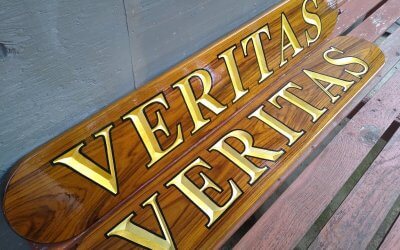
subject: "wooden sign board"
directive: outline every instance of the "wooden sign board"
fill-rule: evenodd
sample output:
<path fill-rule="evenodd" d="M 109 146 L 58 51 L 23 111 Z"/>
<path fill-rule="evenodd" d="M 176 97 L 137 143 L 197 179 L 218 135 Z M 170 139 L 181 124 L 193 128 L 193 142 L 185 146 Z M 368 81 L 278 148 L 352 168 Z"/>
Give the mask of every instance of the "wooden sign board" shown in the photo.
<path fill-rule="evenodd" d="M 293 162 L 333 118 L 365 85 L 384 63 L 384 56 L 376 46 L 356 38 L 340 37 L 322 43 L 332 31 L 336 21 L 337 9 L 322 0 L 287 1 L 185 61 L 142 88 L 132 93 L 25 157 L 12 172 L 4 196 L 4 211 L 10 225 L 18 234 L 40 246 L 55 247 L 80 247 L 85 248 L 106 247 L 189 248 L 214 246 L 237 225 L 255 203 L 288 169 Z"/>

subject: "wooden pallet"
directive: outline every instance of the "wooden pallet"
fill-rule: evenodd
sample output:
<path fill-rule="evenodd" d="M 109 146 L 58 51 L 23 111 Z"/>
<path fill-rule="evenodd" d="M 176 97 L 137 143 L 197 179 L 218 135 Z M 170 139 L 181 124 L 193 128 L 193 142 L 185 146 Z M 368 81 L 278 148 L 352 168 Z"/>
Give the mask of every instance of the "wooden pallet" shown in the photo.
<path fill-rule="evenodd" d="M 347 117 L 338 117 L 303 157 L 296 162 L 297 172 L 287 174 L 288 181 L 257 211 L 253 215 L 225 244 L 225 249 L 233 246 L 237 249 L 287 249 L 296 248 L 363 249 L 367 247 L 387 249 L 400 249 L 400 219 L 395 220 L 399 216 L 400 198 L 400 132 L 399 128 L 400 98 L 400 70 L 398 70 L 400 59 L 400 26 L 396 21 L 400 16 L 400 1 L 396 0 L 381 1 L 377 0 L 340 1 L 340 13 L 334 36 L 344 34 L 363 38 L 371 42 L 385 40 L 379 45 L 386 55 L 386 64 L 380 73 L 373 81 L 362 100 L 356 100 L 347 107 Z"/>

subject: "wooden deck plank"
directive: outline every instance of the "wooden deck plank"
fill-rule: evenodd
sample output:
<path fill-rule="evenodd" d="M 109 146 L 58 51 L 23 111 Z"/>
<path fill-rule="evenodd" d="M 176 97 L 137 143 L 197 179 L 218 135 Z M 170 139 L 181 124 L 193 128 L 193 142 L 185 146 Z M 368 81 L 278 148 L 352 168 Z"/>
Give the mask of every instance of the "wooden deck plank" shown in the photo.
<path fill-rule="evenodd" d="M 400 0 L 389 0 L 372 14 L 372 15 L 353 30 L 351 35 L 352 35 L 372 41 L 375 40 L 389 28 L 400 16 Z"/>
<path fill-rule="evenodd" d="M 337 136 L 321 155 L 317 158 L 273 205 L 267 212 L 241 240 L 236 247 L 237 249 L 257 247 L 282 248 L 292 248 L 298 243 L 347 179 L 355 169 L 344 169 L 324 164 L 331 161 L 332 155 L 348 154 L 348 157 L 336 157 L 336 166 L 342 166 L 340 161 L 349 160 L 360 162 L 377 141 L 367 141 L 361 144 L 359 150 L 353 154 L 354 148 L 349 147 L 349 142 L 359 140 L 360 136 L 365 138 L 372 133 L 378 139 L 396 116 L 396 98 L 394 93 L 398 92 L 398 84 L 393 77 L 391 82 L 387 83 L 357 115 L 349 123 L 343 130 L 341 134 Z M 371 85 L 376 85 L 399 59 L 400 47 L 397 42 L 400 37 L 400 29 L 381 46 L 386 56 L 387 61 L 385 66 Z M 325 185 L 326 179 L 333 180 L 330 186 Z M 371 125 L 362 129 L 367 122 Z M 302 204 L 296 207 L 295 204 Z M 358 166 L 355 162 L 353 166 Z M 280 220 L 276 218 L 285 218 Z M 383 99 L 388 96 L 388 99 Z"/>
<path fill-rule="evenodd" d="M 338 17 L 338 21 L 336 27 L 336 28 L 331 36 L 334 37 L 340 35 L 350 27 L 357 21 L 368 13 L 372 9 L 379 4 L 383 0 L 352 0 L 350 1 L 345 1 L 340 8 L 341 13 Z"/>
<path fill-rule="evenodd" d="M 400 148 L 400 131 L 397 131 L 381 153 L 367 171 L 325 226 L 310 247 L 312 249 L 365 249 L 368 245 L 389 211 L 394 204 L 400 192 L 400 153 L 398 149 Z"/>
<path fill-rule="evenodd" d="M 381 250 L 385 250 L 387 249 L 389 250 L 397 248 L 400 246 L 400 216 L 396 221 L 388 234 L 380 247 Z"/>

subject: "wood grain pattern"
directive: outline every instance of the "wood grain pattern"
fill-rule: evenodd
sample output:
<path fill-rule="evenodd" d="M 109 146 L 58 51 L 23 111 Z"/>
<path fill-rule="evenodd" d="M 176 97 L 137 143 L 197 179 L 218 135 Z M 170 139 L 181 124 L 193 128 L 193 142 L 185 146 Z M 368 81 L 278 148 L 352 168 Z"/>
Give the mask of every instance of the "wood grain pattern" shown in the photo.
<path fill-rule="evenodd" d="M 196 148 L 187 153 L 184 158 L 176 162 L 173 167 L 167 169 L 158 176 L 156 181 L 150 183 L 117 208 L 105 219 L 86 232 L 64 246 L 72 246 L 79 245 L 81 249 L 98 247 L 105 248 L 113 247 L 122 248 L 131 248 L 135 246 L 130 242 L 115 237 L 105 238 L 104 234 L 125 217 L 134 211 L 135 215 L 132 221 L 154 232 L 161 232 L 154 220 L 154 215 L 150 209 L 143 209 L 137 206 L 155 192 L 160 192 L 158 200 L 172 235 L 177 246 L 183 249 L 190 249 L 198 247 L 209 248 L 214 247 L 236 224 L 275 181 L 281 176 L 312 142 L 315 137 L 360 90 L 372 76 L 376 74 L 379 66 L 383 64 L 383 55 L 377 47 L 358 39 L 343 37 L 339 37 L 328 42 L 310 56 L 311 60 L 306 60 L 292 71 L 268 87 L 269 91 L 261 94 L 252 104 L 246 106 L 230 120 L 224 124 L 223 132 L 217 131 L 198 144 Z M 230 195 L 227 180 L 232 179 L 239 186 L 243 193 L 237 202 L 209 229 L 205 226 L 207 218 L 200 210 L 175 188 L 167 188 L 163 185 L 197 157 L 205 158 L 214 169 L 204 172 L 225 191 L 220 194 L 213 192 L 207 193 L 221 205 L 228 200 Z M 207 151 L 215 142 L 227 132 L 235 129 L 244 129 L 254 135 L 255 144 L 259 147 L 277 150 L 282 148 L 287 152 L 277 162 L 261 161 L 256 161 L 258 166 L 266 164 L 272 168 L 252 186 L 248 184 L 249 177 L 218 153 Z M 335 46 L 352 55 L 367 61 L 371 68 L 367 75 L 355 85 L 335 104 L 330 104 L 328 98 L 304 75 L 300 69 L 310 69 L 319 72 L 327 72 L 343 79 L 349 79 L 341 68 L 324 63 L 321 53 L 331 46 Z M 275 92 L 290 80 L 302 86 L 304 90 L 295 93 L 319 108 L 326 107 L 330 110 L 316 123 L 312 123 L 308 114 L 300 111 L 287 103 L 283 104 L 282 110 L 277 109 L 266 101 Z M 276 117 L 295 130 L 305 129 L 306 133 L 302 138 L 291 147 L 287 146 L 287 140 L 275 131 L 256 120 L 244 118 L 261 104 L 266 104 L 264 110 Z M 195 171 L 190 174 L 198 186 L 199 178 L 194 177 L 199 173 Z M 240 143 L 232 142 L 235 147 L 240 147 Z"/>
<path fill-rule="evenodd" d="M 366 248 L 400 194 L 400 131 L 397 131 L 377 158 L 325 226 L 310 247 L 312 249 L 364 249 Z"/>
<path fill-rule="evenodd" d="M 302 21 L 301 10 L 302 1 L 291 1 L 282 4 L 199 53 L 178 65 L 170 71 L 155 79 L 145 87 L 125 97 L 59 137 L 22 159 L 10 176 L 4 200 L 4 211 L 10 224 L 17 233 L 34 242 L 55 242 L 66 241 L 86 231 L 123 202 L 146 185 L 166 169 L 173 167 L 176 161 L 190 151 L 207 135 L 216 131 L 244 105 L 252 100 L 264 90 L 265 86 L 275 81 L 289 70 L 289 66 L 297 63 L 311 50 L 306 48 L 283 67 L 279 68 L 280 36 L 280 21 L 281 12 L 285 12 L 301 44 L 306 45 L 304 31 L 308 28 L 313 35 L 316 31 Z M 183 144 L 149 169 L 144 166 L 149 160 L 145 149 L 141 143 L 133 126 L 128 122 L 122 122 L 120 117 L 130 110 L 161 91 L 166 95 L 171 109 L 161 111 L 171 132 L 171 136 L 159 135 L 161 145 L 168 146 L 176 135 L 176 124 L 181 123 L 185 140 Z M 91 135 L 112 122 L 116 125 L 112 135 L 117 167 L 120 192 L 116 197 L 67 168 L 60 166 L 52 167 L 49 162 L 66 150 L 82 141 L 88 144 L 84 149 L 84 153 L 93 158 L 102 166 L 106 166 L 102 141 L 93 139 Z M 213 120 L 194 136 L 190 135 L 193 125 L 178 90 L 174 90 L 169 86 L 197 68 L 204 68 L 211 72 L 214 81 L 211 93 L 218 101 L 229 106 L 227 110 L 217 116 L 206 109 L 202 110 L 205 117 L 209 117 Z M 275 73 L 262 84 L 258 84 L 259 74 L 255 56 L 252 52 L 245 58 L 239 48 L 235 53 L 244 86 L 250 88 L 251 92 L 232 105 L 233 93 L 230 80 L 226 73 L 222 60 L 217 60 L 217 54 L 235 44 L 240 47 L 240 40 L 268 23 L 273 39 L 267 43 L 264 39 L 264 50 L 268 52 L 268 63 Z M 313 46 L 317 46 L 333 29 L 337 15 L 336 10 L 329 7 L 325 1 L 320 1 L 316 13 L 320 15 L 323 28 L 320 38 Z M 161 107 L 155 106 L 148 108 L 147 113 L 152 114 L 150 121 L 155 119 L 154 112 Z M 195 93 L 202 87 L 194 83 Z M 289 55 L 293 52 L 288 49 L 285 55 Z"/>
<path fill-rule="evenodd" d="M 257 222 L 252 229 L 241 240 L 236 247 L 237 249 L 268 248 L 294 248 L 353 172 L 375 143 L 398 114 L 397 108 L 398 94 L 398 80 L 399 74 L 396 75 L 359 111 L 325 149 L 305 170 Z M 400 29 L 393 34 L 393 38 L 381 45 L 388 58 L 387 62 L 381 74 L 373 80 L 376 84 L 399 60 L 398 52 L 400 48 L 397 41 L 400 36 Z M 376 138 L 372 140 L 367 138 Z"/>

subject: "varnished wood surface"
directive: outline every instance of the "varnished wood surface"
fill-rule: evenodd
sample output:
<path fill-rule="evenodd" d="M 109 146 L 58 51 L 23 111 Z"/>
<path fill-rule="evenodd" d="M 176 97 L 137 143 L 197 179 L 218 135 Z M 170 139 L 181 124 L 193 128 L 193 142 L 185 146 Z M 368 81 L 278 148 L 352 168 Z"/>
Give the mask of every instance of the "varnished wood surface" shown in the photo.
<path fill-rule="evenodd" d="M 145 87 L 127 96 L 24 158 L 15 168 L 8 184 L 4 201 L 4 210 L 10 224 L 17 233 L 34 242 L 58 242 L 68 240 L 84 232 L 106 218 L 124 202 L 142 189 L 168 168 L 174 167 L 176 161 L 194 148 L 197 143 L 213 131 L 215 136 L 224 132 L 219 129 L 228 119 L 232 119 L 234 113 L 263 91 L 266 85 L 273 83 L 279 77 L 290 69 L 289 65 L 293 65 L 301 60 L 309 49 L 305 48 L 300 54 L 283 67 L 279 69 L 280 33 L 280 14 L 284 10 L 301 44 L 305 45 L 304 29 L 316 32 L 302 22 L 301 7 L 302 1 L 290 1 L 275 8 L 272 13 L 262 15 L 254 21 L 203 51 L 180 64 L 170 71 L 157 78 Z M 181 123 L 184 131 L 185 142 L 178 148 L 148 170 L 145 165 L 149 160 L 146 152 L 138 137 L 132 124 L 120 120 L 121 116 L 160 91 L 164 92 L 171 109 L 162 111 L 172 135 L 168 138 L 161 136 L 160 143 L 167 147 L 175 136 L 177 123 Z M 63 152 L 83 140 L 89 145 L 83 151 L 103 166 L 106 166 L 101 140 L 93 140 L 91 135 L 113 121 L 116 126 L 113 132 L 113 143 L 115 152 L 120 192 L 117 197 L 112 195 L 63 166 L 52 167 L 49 162 Z M 271 35 L 276 38 L 264 44 L 265 51 L 269 51 L 268 62 L 275 73 L 261 85 L 257 83 L 259 76 L 254 53 L 244 58 L 240 50 L 235 51 L 243 83 L 252 91 L 232 106 L 233 92 L 222 61 L 217 59 L 217 54 L 235 44 L 239 45 L 241 39 L 268 23 L 270 27 Z M 172 90 L 170 85 L 197 68 L 206 68 L 211 72 L 214 79 L 212 95 L 222 103 L 228 105 L 228 109 L 218 116 L 204 109 L 205 117 L 209 117 L 213 120 L 194 136 L 189 136 L 193 126 L 178 90 Z M 316 46 L 332 31 L 336 18 L 336 11 L 321 1 L 318 12 L 322 19 L 323 33 L 318 41 L 312 46 Z M 151 107 L 147 112 L 151 114 L 160 107 Z M 287 56 L 292 53 L 288 49 Z M 199 90 L 197 84 L 194 91 Z"/>
<path fill-rule="evenodd" d="M 276 163 L 261 161 L 256 161 L 258 165 L 266 164 L 272 168 L 265 174 L 252 186 L 248 185 L 249 177 L 238 169 L 225 158 L 217 153 L 205 150 L 215 143 L 224 133 L 220 131 L 216 131 L 199 144 L 171 167 L 157 176 L 157 180 L 150 183 L 119 207 L 112 211 L 112 214 L 79 237 L 63 246 L 71 246 L 78 244 L 81 249 L 89 248 L 104 247 L 130 248 L 136 246 L 129 242 L 116 237 L 104 238 L 105 233 L 117 223 L 133 211 L 135 212 L 134 222 L 154 232 L 161 232 L 154 220 L 154 215 L 150 209 L 143 209 L 137 206 L 155 192 L 160 191 L 158 201 L 165 217 L 171 233 L 178 248 L 187 249 L 198 247 L 210 248 L 216 245 L 265 192 L 291 165 L 296 158 L 304 152 L 316 136 L 335 116 L 365 85 L 383 64 L 383 55 L 377 47 L 358 39 L 343 37 L 339 37 L 328 42 L 310 56 L 311 60 L 306 60 L 295 69 L 268 87 L 269 92 L 263 93 L 250 105 L 246 106 L 230 120 L 225 123 L 223 130 L 244 129 L 254 135 L 256 146 L 276 150 L 282 148 L 287 152 Z M 214 169 L 204 172 L 225 190 L 229 190 L 228 179 L 233 179 L 244 193 L 238 200 L 211 228 L 206 229 L 207 218 L 201 211 L 175 188 L 165 188 L 162 183 L 166 183 L 177 173 L 199 156 L 207 161 Z M 346 93 L 342 93 L 342 98 L 335 104 L 329 103 L 329 99 L 302 73 L 300 69 L 308 69 L 328 73 L 336 77 L 349 80 L 349 75 L 345 74 L 342 67 L 332 66 L 323 61 L 321 54 L 331 46 L 338 47 L 350 55 L 363 59 L 371 66 L 370 71 Z M 282 103 L 283 107 L 280 111 L 265 101 L 269 96 L 288 82 L 292 81 L 302 86 L 304 90 L 294 92 L 318 108 L 326 107 L 330 110 L 314 124 L 310 120 L 310 116 L 287 103 Z M 290 127 L 296 130 L 304 129 L 307 133 L 302 137 L 291 147 L 287 147 L 287 140 L 276 132 L 258 121 L 244 118 L 260 104 L 266 104 L 265 110 L 282 121 Z M 230 196 L 229 192 L 218 193 L 208 192 L 220 205 L 226 202 Z M 195 181 L 200 179 L 194 177 L 198 171 L 194 171 L 190 174 Z M 236 147 L 240 147 L 239 143 L 231 142 Z M 335 93 L 341 92 L 336 88 Z"/>
<path fill-rule="evenodd" d="M 398 114 L 398 77 L 393 77 L 382 88 L 350 121 L 323 151 L 307 168 L 274 204 L 242 239 L 236 247 L 237 249 L 266 248 L 294 248 L 299 242 L 320 215 L 353 172 Z M 400 30 L 398 30 L 386 41 L 381 46 L 386 56 L 386 64 L 378 76 L 373 79 L 372 84 L 377 85 L 399 60 L 399 46 L 397 41 L 400 37 Z M 355 35 L 358 29 L 354 29 Z M 277 238 L 276 235 L 283 235 Z"/>

